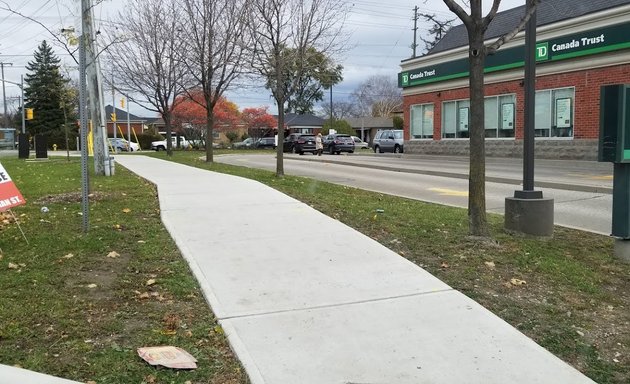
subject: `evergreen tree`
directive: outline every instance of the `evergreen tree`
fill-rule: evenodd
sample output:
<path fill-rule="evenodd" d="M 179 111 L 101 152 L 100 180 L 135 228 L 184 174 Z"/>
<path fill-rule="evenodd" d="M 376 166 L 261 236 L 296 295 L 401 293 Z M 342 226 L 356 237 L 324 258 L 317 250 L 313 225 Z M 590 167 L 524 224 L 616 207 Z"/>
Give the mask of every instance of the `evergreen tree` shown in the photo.
<path fill-rule="evenodd" d="M 55 143 L 60 147 L 64 147 L 64 106 L 73 105 L 75 100 L 68 100 L 67 80 L 63 77 L 60 71 L 60 59 L 55 56 L 50 45 L 44 39 L 34 54 L 34 61 L 29 62 L 26 68 L 29 72 L 26 76 L 24 93 L 26 102 L 26 108 L 34 108 L 34 118 L 26 123 L 29 134 L 47 134 L 49 146 Z"/>

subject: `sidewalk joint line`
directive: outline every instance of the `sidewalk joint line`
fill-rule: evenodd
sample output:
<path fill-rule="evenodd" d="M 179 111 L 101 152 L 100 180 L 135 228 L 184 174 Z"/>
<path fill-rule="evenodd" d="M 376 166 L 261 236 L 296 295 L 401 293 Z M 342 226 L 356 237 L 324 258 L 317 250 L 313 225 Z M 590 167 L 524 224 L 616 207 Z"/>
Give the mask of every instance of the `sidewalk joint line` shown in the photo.
<path fill-rule="evenodd" d="M 442 289 L 427 292 L 422 292 L 372 299 L 360 300 L 341 303 L 321 305 L 292 309 L 288 309 L 273 311 L 230 316 L 222 317 L 218 317 L 219 320 L 227 320 L 243 318 L 264 316 L 292 312 L 298 312 L 321 309 L 333 308 L 338 307 L 376 302 L 387 301 L 396 299 L 428 295 L 446 292 L 460 292 L 452 288 Z"/>

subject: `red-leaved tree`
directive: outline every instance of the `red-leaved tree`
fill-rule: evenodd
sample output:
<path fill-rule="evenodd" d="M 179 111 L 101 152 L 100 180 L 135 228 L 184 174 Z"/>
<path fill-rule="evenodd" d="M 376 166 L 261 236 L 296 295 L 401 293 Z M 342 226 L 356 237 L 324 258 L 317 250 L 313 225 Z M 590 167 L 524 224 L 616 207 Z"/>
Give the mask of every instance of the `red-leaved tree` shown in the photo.
<path fill-rule="evenodd" d="M 201 146 L 205 146 L 205 136 L 207 120 L 207 110 L 203 107 L 204 97 L 202 91 L 191 92 L 187 95 L 180 96 L 176 101 L 176 105 L 173 111 L 173 121 L 178 130 Z M 241 122 L 240 113 L 236 104 L 222 97 L 217 102 L 214 111 L 213 131 L 222 132 L 227 132 L 236 129 Z"/>
<path fill-rule="evenodd" d="M 268 113 L 268 107 L 259 107 L 257 108 L 244 108 L 241 114 L 241 118 L 245 126 L 248 130 L 249 135 L 254 138 L 258 138 L 270 135 L 273 133 L 277 126 L 277 121 L 273 116 Z"/>

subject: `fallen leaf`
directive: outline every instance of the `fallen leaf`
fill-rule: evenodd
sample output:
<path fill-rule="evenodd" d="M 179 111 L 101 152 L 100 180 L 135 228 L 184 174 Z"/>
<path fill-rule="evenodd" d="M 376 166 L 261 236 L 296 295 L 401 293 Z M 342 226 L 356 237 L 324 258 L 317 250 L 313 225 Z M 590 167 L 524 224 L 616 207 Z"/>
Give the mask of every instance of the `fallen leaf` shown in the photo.
<path fill-rule="evenodd" d="M 441 268 L 444 268 L 445 269 L 450 267 L 448 263 L 446 262 L 442 262 L 441 264 Z"/>
<path fill-rule="evenodd" d="M 64 259 L 69 259 L 74 257 L 75 256 L 71 253 L 67 254 L 61 257 Z"/>
<path fill-rule="evenodd" d="M 577 330 L 576 329 L 576 333 L 580 336 L 583 337 L 585 336 L 584 332 Z"/>
<path fill-rule="evenodd" d="M 184 333 L 186 337 L 192 337 L 193 335 L 192 331 L 188 330 Z"/>
<path fill-rule="evenodd" d="M 131 209 L 127 208 L 125 208 L 121 211 L 125 213 L 130 213 L 131 211 Z"/>
<path fill-rule="evenodd" d="M 116 258 L 120 256 L 121 255 L 116 252 L 117 251 L 112 251 L 107 254 L 108 259 L 109 258 Z"/>
<path fill-rule="evenodd" d="M 524 280 L 519 279 L 515 278 L 511 278 L 513 279 L 510 279 L 510 283 L 515 286 L 520 286 L 526 284 L 526 281 Z"/>
<path fill-rule="evenodd" d="M 18 265 L 10 262 L 8 265 L 8 268 L 11 269 L 17 269 L 19 268 Z"/>
<path fill-rule="evenodd" d="M 496 268 L 495 267 L 495 263 L 491 261 L 487 261 L 483 263 L 489 268 L 492 269 Z"/>
<path fill-rule="evenodd" d="M 87 381 L 86 384 L 97 384 L 96 381 L 95 381 L 89 380 L 91 381 Z"/>
<path fill-rule="evenodd" d="M 139 240 L 138 239 L 137 243 L 143 244 L 147 242 L 143 240 Z"/>
<path fill-rule="evenodd" d="M 220 334 L 220 335 L 224 333 L 224 332 L 221 326 L 220 325 L 216 325 L 213 329 L 214 329 L 215 333 Z"/>
<path fill-rule="evenodd" d="M 93 283 L 86 286 L 89 288 L 96 288 L 97 286 L 98 285 Z"/>
<path fill-rule="evenodd" d="M 151 384 L 156 383 L 156 378 L 152 375 L 148 375 L 144 377 L 144 382 L 148 384 Z"/>
<path fill-rule="evenodd" d="M 138 295 L 139 300 L 140 299 L 146 299 L 150 298 L 150 296 L 148 292 L 145 292 Z"/>
<path fill-rule="evenodd" d="M 154 279 L 150 279 L 146 281 L 145 285 L 150 286 L 154 285 L 155 283 L 156 285 L 156 280 Z"/>

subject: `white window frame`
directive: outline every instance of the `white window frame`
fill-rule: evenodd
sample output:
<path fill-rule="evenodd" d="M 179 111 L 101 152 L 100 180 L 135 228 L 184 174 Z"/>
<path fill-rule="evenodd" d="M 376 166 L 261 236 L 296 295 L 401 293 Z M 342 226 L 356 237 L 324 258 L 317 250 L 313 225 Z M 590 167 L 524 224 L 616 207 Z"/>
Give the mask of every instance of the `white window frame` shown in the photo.
<path fill-rule="evenodd" d="M 432 140 L 434 136 L 435 113 L 435 108 L 434 103 L 425 103 L 423 104 L 415 104 L 410 107 L 410 127 L 409 131 L 411 140 Z M 414 109 L 419 109 L 420 118 L 416 121 L 420 121 L 420 135 L 414 135 Z M 433 116 L 432 114 L 431 120 L 430 129 L 426 129 L 424 126 L 424 115 L 429 107 L 432 109 Z M 421 137 L 414 137 L 419 136 Z"/>

